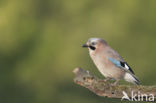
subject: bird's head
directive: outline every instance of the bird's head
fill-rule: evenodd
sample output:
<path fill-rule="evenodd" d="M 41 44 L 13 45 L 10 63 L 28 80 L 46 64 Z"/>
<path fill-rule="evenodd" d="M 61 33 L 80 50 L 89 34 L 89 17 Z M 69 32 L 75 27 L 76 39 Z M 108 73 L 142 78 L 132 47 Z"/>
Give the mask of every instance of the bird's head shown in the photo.
<path fill-rule="evenodd" d="M 82 47 L 89 48 L 90 51 L 94 51 L 100 48 L 101 47 L 105 47 L 103 46 L 107 45 L 106 41 L 100 38 L 90 38 L 85 45 L 84 43 Z"/>

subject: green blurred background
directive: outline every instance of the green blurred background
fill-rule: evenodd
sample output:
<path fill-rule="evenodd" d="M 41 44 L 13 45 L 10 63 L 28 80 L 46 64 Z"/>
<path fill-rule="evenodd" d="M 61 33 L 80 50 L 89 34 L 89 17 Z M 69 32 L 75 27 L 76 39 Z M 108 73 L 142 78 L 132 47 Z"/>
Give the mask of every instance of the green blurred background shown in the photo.
<path fill-rule="evenodd" d="M 155 63 L 156 59 L 156 0 L 100 0 L 76 0 L 78 1 L 70 0 L 0 0 L 0 103 L 74 103 L 116 103 L 121 101 L 117 99 L 110 99 L 99 97 L 88 90 L 73 83 L 73 75 L 72 71 L 75 67 L 79 66 L 90 71 L 100 78 L 104 78 L 98 71 L 91 60 L 88 54 L 88 50 L 81 47 L 82 44 L 92 37 L 99 37 L 103 38 L 116 50 L 120 53 L 133 69 L 143 85 L 156 85 L 155 77 L 156 67 Z M 124 84 L 127 82 L 123 82 L 120 84 Z"/>

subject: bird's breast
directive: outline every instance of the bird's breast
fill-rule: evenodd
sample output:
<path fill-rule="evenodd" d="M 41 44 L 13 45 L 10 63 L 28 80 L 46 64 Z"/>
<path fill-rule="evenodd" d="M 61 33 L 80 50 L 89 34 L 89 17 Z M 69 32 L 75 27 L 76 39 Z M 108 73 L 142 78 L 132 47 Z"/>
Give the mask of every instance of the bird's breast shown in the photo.
<path fill-rule="evenodd" d="M 91 57 L 94 63 L 98 69 L 105 77 L 109 77 L 109 74 L 108 74 L 110 66 L 110 62 L 106 59 L 106 57 L 95 55 L 91 55 Z"/>
<path fill-rule="evenodd" d="M 103 75 L 106 77 L 117 78 L 121 78 L 122 75 L 120 74 L 122 73 L 121 69 L 112 64 L 107 58 L 106 56 L 102 55 L 90 55 L 94 63 L 98 69 L 102 74 Z"/>

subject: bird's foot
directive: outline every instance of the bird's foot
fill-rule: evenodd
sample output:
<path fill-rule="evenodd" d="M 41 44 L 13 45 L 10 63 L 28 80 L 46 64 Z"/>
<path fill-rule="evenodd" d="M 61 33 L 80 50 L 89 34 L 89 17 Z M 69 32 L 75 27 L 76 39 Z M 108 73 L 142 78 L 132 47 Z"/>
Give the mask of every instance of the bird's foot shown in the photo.
<path fill-rule="evenodd" d="M 118 84 L 119 80 L 117 80 L 112 84 L 110 85 L 112 86 L 116 86 Z"/>

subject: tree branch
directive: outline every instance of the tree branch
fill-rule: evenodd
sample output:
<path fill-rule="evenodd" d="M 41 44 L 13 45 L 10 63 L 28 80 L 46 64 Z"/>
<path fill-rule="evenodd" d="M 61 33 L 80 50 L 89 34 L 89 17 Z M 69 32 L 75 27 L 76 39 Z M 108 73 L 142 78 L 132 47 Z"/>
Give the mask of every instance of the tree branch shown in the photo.
<path fill-rule="evenodd" d="M 143 94 L 147 94 L 149 98 L 150 94 L 153 94 L 155 99 L 156 95 L 156 86 L 144 86 L 128 85 L 120 85 L 112 86 L 110 82 L 108 81 L 109 82 L 104 82 L 104 81 L 98 78 L 87 71 L 80 68 L 75 68 L 73 71 L 75 75 L 74 81 L 75 83 L 80 85 L 84 87 L 89 89 L 89 90 L 93 92 L 99 96 L 113 98 L 122 98 L 123 96 L 123 91 L 127 93 L 129 97 L 133 97 L 131 96 L 132 90 L 134 94 L 138 94 L 139 95 Z"/>

